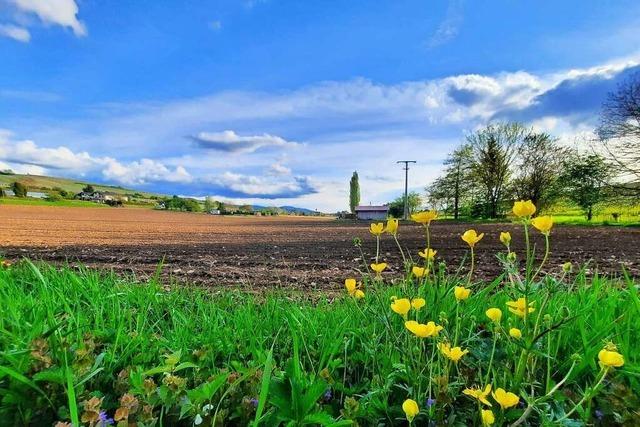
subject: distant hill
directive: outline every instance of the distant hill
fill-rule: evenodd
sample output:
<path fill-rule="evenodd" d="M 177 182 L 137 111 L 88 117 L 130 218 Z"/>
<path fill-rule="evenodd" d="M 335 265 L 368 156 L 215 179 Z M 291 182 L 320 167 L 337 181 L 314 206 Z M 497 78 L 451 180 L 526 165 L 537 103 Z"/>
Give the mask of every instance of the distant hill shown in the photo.
<path fill-rule="evenodd" d="M 0 175 L 0 187 L 8 188 L 13 182 L 18 181 L 26 185 L 30 191 L 44 191 L 56 189 L 61 189 L 68 192 L 77 193 L 81 192 L 86 185 L 92 185 L 96 191 L 107 191 L 122 194 L 139 194 L 143 197 L 149 197 L 156 194 L 130 189 L 120 186 L 105 185 L 71 179 L 45 176 L 17 174 L 2 172 Z"/>
<path fill-rule="evenodd" d="M 317 212 L 311 209 L 292 206 L 284 205 L 286 206 L 279 206 L 275 207 L 276 208 L 281 210 L 289 214 L 303 214 L 308 215 L 317 214 Z M 273 208 L 272 206 L 252 205 L 253 211 L 257 211 L 265 209 Z"/>

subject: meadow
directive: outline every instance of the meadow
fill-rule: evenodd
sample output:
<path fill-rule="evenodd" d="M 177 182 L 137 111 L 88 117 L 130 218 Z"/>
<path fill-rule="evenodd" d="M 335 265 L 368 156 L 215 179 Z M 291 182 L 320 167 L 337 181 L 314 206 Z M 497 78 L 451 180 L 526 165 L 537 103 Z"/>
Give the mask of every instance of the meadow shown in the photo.
<path fill-rule="evenodd" d="M 413 217 L 424 233 L 424 249 L 411 256 L 397 244 L 405 263 L 392 276 L 379 248 L 382 236 L 397 241 L 399 225 L 396 221 L 371 225 L 370 236 L 355 243 L 363 252 L 374 246 L 373 262 L 360 262 L 361 276 L 344 277 L 344 291 L 337 297 L 272 291 L 256 295 L 235 291 L 188 288 L 162 279 L 159 271 L 147 281 L 84 268 L 57 267 L 25 260 L 12 264 L 5 262 L 0 272 L 0 303 L 4 310 L 0 322 L 0 425 L 104 426 L 205 425 L 529 425 L 634 425 L 640 415 L 638 285 L 630 276 L 589 274 L 577 264 L 549 265 L 546 257 L 534 258 L 532 239 L 540 236 L 553 248 L 553 219 L 544 216 L 531 219 L 531 206 L 524 203 L 513 207 L 520 226 L 509 233 L 486 235 L 470 230 L 455 237 L 469 247 L 467 262 L 450 274 L 432 243 L 436 213 L 422 212 Z M 504 247 L 495 253 L 504 269 L 492 280 L 477 280 L 477 249 L 491 240 L 499 240 Z M 511 245 L 518 236 L 528 242 L 517 254 Z"/>

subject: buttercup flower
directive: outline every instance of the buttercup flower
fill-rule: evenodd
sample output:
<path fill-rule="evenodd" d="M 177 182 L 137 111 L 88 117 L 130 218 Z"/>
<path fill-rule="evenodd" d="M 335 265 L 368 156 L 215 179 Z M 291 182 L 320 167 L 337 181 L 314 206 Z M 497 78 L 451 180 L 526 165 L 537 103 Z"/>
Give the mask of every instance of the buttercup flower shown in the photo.
<path fill-rule="evenodd" d="M 515 215 L 520 218 L 527 218 L 532 216 L 536 212 L 536 208 L 534 204 L 533 204 L 531 200 L 526 201 L 522 200 L 515 202 L 512 210 Z"/>
<path fill-rule="evenodd" d="M 408 421 L 411 423 L 415 417 L 419 412 L 419 408 L 417 402 L 411 399 L 408 399 L 403 402 L 402 407 Z"/>
<path fill-rule="evenodd" d="M 500 322 L 500 321 L 502 317 L 502 312 L 500 309 L 496 308 L 491 308 L 486 311 L 486 316 L 491 320 L 496 323 Z"/>
<path fill-rule="evenodd" d="M 395 236 L 397 233 L 399 225 L 399 223 L 398 219 L 389 219 L 388 218 L 387 223 L 385 230 L 386 232 Z"/>
<path fill-rule="evenodd" d="M 461 347 L 455 347 L 451 348 L 449 343 L 439 343 L 438 348 L 442 353 L 444 355 L 451 360 L 456 363 L 465 355 L 470 351 L 468 350 L 462 350 Z"/>
<path fill-rule="evenodd" d="M 426 305 L 426 303 L 425 299 L 421 298 L 415 298 L 411 300 L 411 306 L 416 310 L 418 310 Z"/>
<path fill-rule="evenodd" d="M 421 257 L 427 260 L 433 260 L 435 257 L 437 253 L 437 251 L 430 248 L 428 248 L 423 251 L 419 251 L 418 254 Z"/>
<path fill-rule="evenodd" d="M 380 275 L 382 271 L 386 270 L 387 264 L 383 262 L 384 263 L 372 263 L 370 266 L 371 269 L 378 275 Z"/>
<path fill-rule="evenodd" d="M 503 410 L 511 407 L 517 405 L 519 401 L 519 397 L 514 393 L 508 392 L 501 388 L 497 388 L 492 395 L 496 402 L 501 406 Z"/>
<path fill-rule="evenodd" d="M 510 232 L 501 232 L 500 235 L 500 240 L 504 245 L 508 247 L 510 245 L 511 241 L 511 236 Z"/>
<path fill-rule="evenodd" d="M 492 411 L 490 410 L 481 410 L 481 417 L 483 425 L 484 426 L 489 426 L 493 425 L 495 421 L 495 417 Z"/>
<path fill-rule="evenodd" d="M 470 296 L 471 290 L 461 286 L 455 286 L 454 291 L 455 298 L 459 301 L 465 300 Z"/>
<path fill-rule="evenodd" d="M 566 262 L 562 264 L 562 268 L 563 272 L 568 273 L 572 272 L 573 266 L 571 262 Z"/>
<path fill-rule="evenodd" d="M 437 325 L 432 321 L 431 321 L 426 324 L 421 324 L 415 321 L 411 320 L 412 321 L 406 321 L 405 324 L 406 329 L 407 329 L 415 335 L 420 338 L 424 338 L 437 336 L 438 334 L 444 327 Z"/>
<path fill-rule="evenodd" d="M 605 348 L 601 350 L 598 354 L 599 363 L 602 368 L 618 367 L 622 367 L 624 364 L 624 357 L 618 352 L 613 350 L 609 350 Z"/>
<path fill-rule="evenodd" d="M 414 266 L 412 269 L 412 271 L 413 275 L 419 278 L 422 278 L 428 270 L 425 268 Z"/>
<path fill-rule="evenodd" d="M 370 226 L 370 233 L 376 236 L 380 236 L 384 231 L 384 227 L 385 228 L 383 223 L 372 223 Z"/>
<path fill-rule="evenodd" d="M 364 297 L 365 296 L 364 292 L 360 289 L 355 279 L 350 278 L 345 280 L 345 287 L 349 295 L 356 298 L 356 299 L 360 299 Z"/>
<path fill-rule="evenodd" d="M 553 217 L 549 216 L 539 216 L 531 220 L 531 225 L 545 235 L 549 235 L 550 232 L 553 226 L 554 220 L 553 222 Z"/>
<path fill-rule="evenodd" d="M 512 328 L 509 330 L 509 334 L 512 338 L 519 339 L 522 337 L 522 333 L 520 329 L 516 328 Z"/>
<path fill-rule="evenodd" d="M 510 301 L 505 304 L 509 307 L 509 311 L 518 316 L 524 318 L 525 314 L 525 298 L 520 298 L 515 301 Z M 535 311 L 535 308 L 533 308 L 535 301 L 528 303 L 529 307 L 527 313 L 531 313 Z"/>
<path fill-rule="evenodd" d="M 485 386 L 484 390 L 479 388 L 467 388 L 463 390 L 463 394 L 470 396 L 476 399 L 482 403 L 490 407 L 492 406 L 490 402 L 487 399 L 491 391 L 492 386 L 489 384 Z"/>
<path fill-rule="evenodd" d="M 429 211 L 424 211 L 415 213 L 411 215 L 412 220 L 415 222 L 425 225 L 430 225 L 431 221 L 437 218 L 438 215 L 436 210 L 433 210 Z"/>
<path fill-rule="evenodd" d="M 507 260 L 511 262 L 515 262 L 515 261 L 517 257 L 516 253 L 512 251 L 513 252 L 509 252 L 507 256 Z"/>
<path fill-rule="evenodd" d="M 477 234 L 476 230 L 470 229 L 472 230 L 467 230 L 461 237 L 463 241 L 464 241 L 472 248 L 484 237 L 484 233 Z"/>
<path fill-rule="evenodd" d="M 400 298 L 402 299 L 394 299 L 390 306 L 393 311 L 398 314 L 402 316 L 406 319 L 407 313 L 410 311 L 411 307 L 411 303 L 409 299 L 405 298 Z"/>

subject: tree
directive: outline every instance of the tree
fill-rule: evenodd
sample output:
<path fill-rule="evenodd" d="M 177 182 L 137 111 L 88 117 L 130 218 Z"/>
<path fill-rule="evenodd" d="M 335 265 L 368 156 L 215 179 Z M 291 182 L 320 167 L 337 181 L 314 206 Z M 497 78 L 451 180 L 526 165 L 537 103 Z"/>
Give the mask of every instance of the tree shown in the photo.
<path fill-rule="evenodd" d="M 28 196 L 27 195 L 28 191 L 27 186 L 22 183 L 17 181 L 12 183 L 11 188 L 13 192 L 15 197 L 23 198 Z"/>
<path fill-rule="evenodd" d="M 521 125 L 517 123 L 501 123 L 490 125 L 468 136 L 467 141 L 472 147 L 474 156 L 473 173 L 474 178 L 482 188 L 486 203 L 485 214 L 489 217 L 494 218 L 498 217 L 500 205 L 503 200 L 508 182 L 511 175 L 511 170 L 517 148 L 529 132 Z"/>
<path fill-rule="evenodd" d="M 359 179 L 357 171 L 354 171 L 350 181 L 350 189 L 349 198 L 350 210 L 352 214 L 355 213 L 355 209 L 360 203 L 360 192 Z"/>
<path fill-rule="evenodd" d="M 427 192 L 430 203 L 434 206 L 440 206 L 440 210 L 451 211 L 455 219 L 459 218 L 462 203 L 469 194 L 474 184 L 474 181 L 471 176 L 473 169 L 473 149 L 471 145 L 467 144 L 463 144 L 452 152 L 444 162 L 445 168 L 444 175 L 437 179 L 432 185 L 427 188 Z"/>
<path fill-rule="evenodd" d="M 83 192 L 88 193 L 94 193 L 95 191 L 94 187 L 90 184 L 87 184 L 82 190 Z"/>
<path fill-rule="evenodd" d="M 575 155 L 564 162 L 564 172 L 560 179 L 562 180 L 567 196 L 575 203 L 583 209 L 588 221 L 592 220 L 594 206 L 607 199 L 606 187 L 606 183 L 610 175 L 610 170 L 604 159 L 600 155 L 591 154 L 593 155 L 583 156 Z"/>
<path fill-rule="evenodd" d="M 603 106 L 600 117 L 600 123 L 596 132 L 606 151 L 608 160 L 619 170 L 617 178 L 625 182 L 617 187 L 628 193 L 640 196 L 640 72 L 633 75 L 619 85 L 616 91 L 609 94 L 607 99 Z M 634 181 L 629 186 L 629 181 Z"/>
<path fill-rule="evenodd" d="M 0 188 L 0 197 L 4 197 L 6 196 L 5 192 L 3 188 Z"/>
<path fill-rule="evenodd" d="M 529 133 L 524 139 L 518 150 L 516 176 L 512 184 L 513 191 L 519 199 L 530 200 L 541 209 L 550 206 L 560 195 L 557 189 L 557 183 L 562 167 L 563 160 L 569 155 L 569 151 L 558 146 L 557 140 L 546 133 Z"/>
<path fill-rule="evenodd" d="M 217 203 L 209 196 L 208 195 L 205 199 L 204 204 L 204 210 L 207 212 L 209 212 L 217 208 Z"/>
<path fill-rule="evenodd" d="M 399 196 L 390 203 L 389 204 L 389 215 L 395 218 L 402 218 L 404 214 L 404 196 Z M 415 192 L 409 192 L 407 196 L 408 206 L 409 210 L 409 214 L 417 211 L 422 204 L 422 199 L 419 193 Z"/>

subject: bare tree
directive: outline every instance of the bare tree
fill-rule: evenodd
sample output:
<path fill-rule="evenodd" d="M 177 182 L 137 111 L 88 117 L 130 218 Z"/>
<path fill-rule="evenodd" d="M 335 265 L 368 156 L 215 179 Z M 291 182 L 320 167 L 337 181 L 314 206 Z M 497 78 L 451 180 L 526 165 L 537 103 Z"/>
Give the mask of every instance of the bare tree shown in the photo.
<path fill-rule="evenodd" d="M 558 145 L 556 139 L 546 133 L 532 133 L 524 137 L 523 141 L 518 150 L 515 177 L 512 183 L 513 192 L 519 199 L 530 200 L 541 209 L 552 204 L 560 195 L 556 185 L 562 169 L 562 160 L 569 154 L 569 150 Z"/>
<path fill-rule="evenodd" d="M 473 175 L 483 190 L 486 203 L 485 215 L 495 219 L 500 214 L 500 205 L 504 198 L 509 180 L 512 173 L 512 168 L 517 150 L 524 139 L 530 132 L 518 123 L 500 123 L 490 125 L 468 136 L 467 141 L 472 147 L 474 156 Z"/>
<path fill-rule="evenodd" d="M 608 99 L 603 105 L 600 118 L 600 123 L 596 132 L 606 151 L 608 160 L 618 169 L 618 179 L 624 182 L 617 187 L 640 197 L 640 73 L 636 73 L 619 85 L 616 91 L 608 95 Z"/>

